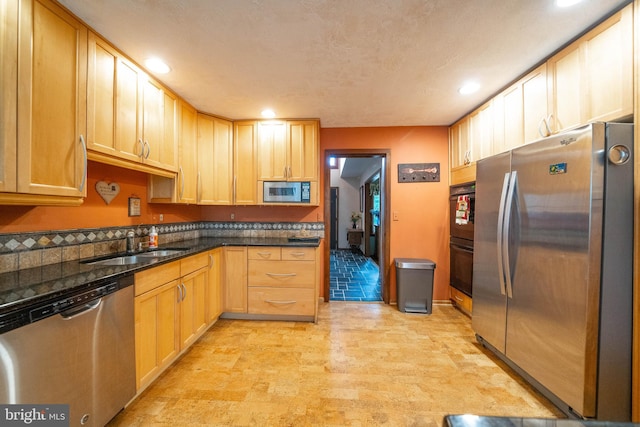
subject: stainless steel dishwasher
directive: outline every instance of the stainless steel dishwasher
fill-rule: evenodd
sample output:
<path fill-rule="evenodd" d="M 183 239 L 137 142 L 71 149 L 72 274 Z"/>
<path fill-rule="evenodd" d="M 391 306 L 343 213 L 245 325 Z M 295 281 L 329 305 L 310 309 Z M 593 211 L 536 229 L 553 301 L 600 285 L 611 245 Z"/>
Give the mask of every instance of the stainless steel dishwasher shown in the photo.
<path fill-rule="evenodd" d="M 121 410 L 135 395 L 134 295 L 133 275 L 117 279 L 99 282 L 72 295 L 64 295 L 48 301 L 39 301 L 37 306 L 24 307 L 10 319 L 4 318 L 5 325 L 10 324 L 13 329 L 0 335 L 0 402 L 23 404 L 69 404 L 69 425 L 103 426 Z"/>

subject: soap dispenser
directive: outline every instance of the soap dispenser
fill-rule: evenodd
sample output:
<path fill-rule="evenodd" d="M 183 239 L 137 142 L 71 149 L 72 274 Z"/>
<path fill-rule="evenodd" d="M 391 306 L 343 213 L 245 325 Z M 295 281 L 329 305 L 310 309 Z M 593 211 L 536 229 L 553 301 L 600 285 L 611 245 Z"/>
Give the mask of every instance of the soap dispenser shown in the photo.
<path fill-rule="evenodd" d="M 155 226 L 152 226 L 149 233 L 149 249 L 153 249 L 158 247 L 158 234 Z"/>

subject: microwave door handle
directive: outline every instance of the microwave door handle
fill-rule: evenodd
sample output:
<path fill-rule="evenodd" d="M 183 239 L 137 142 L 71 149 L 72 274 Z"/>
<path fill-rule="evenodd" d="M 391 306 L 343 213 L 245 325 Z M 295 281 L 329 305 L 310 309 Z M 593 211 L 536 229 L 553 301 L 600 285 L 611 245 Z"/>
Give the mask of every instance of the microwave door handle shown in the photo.
<path fill-rule="evenodd" d="M 506 286 L 503 259 L 503 250 L 502 243 L 503 245 L 504 219 L 505 204 L 506 202 L 509 185 L 510 173 L 505 173 L 499 205 L 497 227 L 496 245 L 497 247 L 497 256 L 498 272 L 500 287 L 500 291 L 502 295 L 506 295 Z"/>
<path fill-rule="evenodd" d="M 510 250 L 509 246 L 510 238 L 510 224 L 514 199 L 514 195 L 516 191 L 517 181 L 517 172 L 513 171 L 510 178 L 509 189 L 505 206 L 505 211 L 503 233 L 503 262 L 505 270 L 505 274 L 507 294 L 508 298 L 513 298 L 513 288 L 511 266 L 510 261 Z"/>

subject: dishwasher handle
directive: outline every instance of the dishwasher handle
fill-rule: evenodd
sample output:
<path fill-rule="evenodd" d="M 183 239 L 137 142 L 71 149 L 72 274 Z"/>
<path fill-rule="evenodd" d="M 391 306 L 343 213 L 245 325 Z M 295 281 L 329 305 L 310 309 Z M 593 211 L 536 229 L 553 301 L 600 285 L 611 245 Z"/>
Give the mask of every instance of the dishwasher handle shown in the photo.
<path fill-rule="evenodd" d="M 83 315 L 96 309 L 100 306 L 102 302 L 102 297 L 81 306 L 73 308 L 64 312 L 59 313 L 64 320 L 71 320 L 78 317 Z"/>

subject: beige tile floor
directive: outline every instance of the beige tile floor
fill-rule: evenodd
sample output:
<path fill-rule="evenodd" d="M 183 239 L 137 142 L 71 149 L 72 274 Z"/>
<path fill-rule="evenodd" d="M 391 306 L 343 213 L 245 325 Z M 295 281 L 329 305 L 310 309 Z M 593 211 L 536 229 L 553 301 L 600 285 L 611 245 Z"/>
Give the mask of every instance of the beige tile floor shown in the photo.
<path fill-rule="evenodd" d="M 308 323 L 220 320 L 180 359 L 139 397 L 111 422 L 111 426 L 195 426 L 199 425 L 240 426 L 440 426 L 444 415 L 464 413 L 555 418 L 563 416 L 549 402 L 530 388 L 515 374 L 476 343 L 469 319 L 451 306 L 435 304 L 432 315 L 400 313 L 395 306 L 374 303 L 321 303 L 318 324 Z"/>

